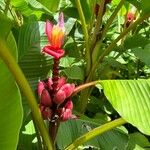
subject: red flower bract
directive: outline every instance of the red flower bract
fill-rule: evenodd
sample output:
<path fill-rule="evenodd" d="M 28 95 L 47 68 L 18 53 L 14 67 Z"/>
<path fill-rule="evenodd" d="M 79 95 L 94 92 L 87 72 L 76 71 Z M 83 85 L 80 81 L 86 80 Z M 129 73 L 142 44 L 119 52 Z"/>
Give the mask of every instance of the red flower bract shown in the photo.
<path fill-rule="evenodd" d="M 135 14 L 131 12 L 128 12 L 127 17 L 127 21 L 131 22 L 132 21 L 135 19 Z"/>
<path fill-rule="evenodd" d="M 75 86 L 72 82 L 72 84 L 66 82 L 66 79 L 63 77 L 59 77 L 58 82 L 56 89 L 56 91 L 54 91 L 53 82 L 51 78 L 45 79 L 47 80 L 39 81 L 37 89 L 38 95 L 40 100 L 39 105 L 41 113 L 42 113 L 43 119 L 53 120 L 54 119 L 50 117 L 53 117 L 56 113 L 59 117 L 61 122 L 62 121 L 65 121 L 69 119 L 76 118 L 75 115 L 72 114 L 73 106 L 73 104 L 71 98 L 72 93 L 74 92 Z"/>
<path fill-rule="evenodd" d="M 125 24 L 127 28 L 136 18 L 135 13 L 131 12 L 129 12 L 127 13 L 126 24 Z"/>
<path fill-rule="evenodd" d="M 51 22 L 47 21 L 46 23 L 45 32 L 48 38 L 49 42 L 50 43 L 43 48 L 43 52 L 45 52 L 47 54 L 52 56 L 56 59 L 60 59 L 64 54 L 64 50 L 62 49 L 61 48 L 63 44 L 65 35 L 64 20 L 63 12 L 62 14 L 61 12 L 58 19 L 58 23 L 57 25 L 53 25 Z"/>
<path fill-rule="evenodd" d="M 69 119 L 75 119 L 76 117 L 77 116 L 73 115 L 72 116 L 73 104 L 71 100 L 68 100 L 64 107 L 61 109 L 61 111 L 60 115 L 61 113 L 60 117 L 61 121 L 67 121 Z"/>

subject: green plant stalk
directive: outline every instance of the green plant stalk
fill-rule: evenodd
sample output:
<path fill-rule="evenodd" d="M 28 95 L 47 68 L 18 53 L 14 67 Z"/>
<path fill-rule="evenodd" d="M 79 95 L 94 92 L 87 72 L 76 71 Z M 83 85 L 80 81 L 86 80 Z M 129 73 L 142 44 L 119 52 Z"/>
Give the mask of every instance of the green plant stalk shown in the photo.
<path fill-rule="evenodd" d="M 118 31 L 120 34 L 121 30 L 121 24 L 120 13 L 117 14 L 118 26 Z"/>
<path fill-rule="evenodd" d="M 87 79 L 87 83 L 88 82 L 92 80 L 93 73 L 94 74 L 97 67 L 100 62 L 102 62 L 102 61 L 106 55 L 108 55 L 111 51 L 116 45 L 116 43 L 120 40 L 125 36 L 133 29 L 139 24 L 149 17 L 150 17 L 150 13 L 149 13 L 147 14 L 146 14 L 139 18 L 127 28 L 112 42 L 100 56 L 93 66 L 92 67 L 91 71 Z"/>
<path fill-rule="evenodd" d="M 93 45 L 94 46 L 96 41 L 97 33 L 99 33 L 100 27 L 102 22 L 103 12 L 104 8 L 105 0 L 102 0 L 100 4 L 100 7 L 98 13 L 96 25 L 94 31 L 92 38 L 91 48 L 93 49 Z"/>
<path fill-rule="evenodd" d="M 73 150 L 79 146 L 85 143 L 89 140 L 99 135 L 101 135 L 101 134 L 110 130 L 121 125 L 125 124 L 126 122 L 124 119 L 120 118 L 118 119 L 117 119 L 113 121 L 109 122 L 94 129 L 88 132 L 77 139 L 71 144 L 66 148 L 64 149 L 67 150 Z"/>
<path fill-rule="evenodd" d="M 90 71 L 91 67 L 91 58 L 90 54 L 89 41 L 89 37 L 87 28 L 85 18 L 83 13 L 82 8 L 80 1 L 81 0 L 75 0 L 78 11 L 80 18 L 82 26 L 83 34 L 84 32 L 85 45 L 86 49 L 85 52 L 86 66 L 86 75 L 88 75 Z"/>
<path fill-rule="evenodd" d="M 89 0 L 89 6 L 92 1 L 91 13 L 92 12 L 91 18 L 90 22 L 88 26 L 88 33 L 92 33 L 92 30 L 95 23 L 95 17 L 96 19 L 95 14 L 95 10 L 96 0 L 91 0 L 93 1 Z"/>
<path fill-rule="evenodd" d="M 115 47 L 116 43 L 120 40 L 134 28 L 144 20 L 148 18 L 150 15 L 150 13 L 146 14 L 138 19 L 132 24 L 121 33 L 107 48 L 100 56 L 97 61 L 93 64 L 92 68 L 87 78 L 86 83 L 90 82 L 91 81 L 92 81 L 93 74 L 94 74 L 97 67 L 100 62 L 102 62 L 103 58 L 108 54 L 109 54 L 114 47 Z M 81 93 L 81 95 L 79 103 L 79 109 L 78 107 L 79 112 L 83 113 L 84 112 L 87 105 L 88 99 L 88 95 L 90 96 L 89 94 L 91 90 L 90 89 L 90 88 L 86 89 Z"/>
<path fill-rule="evenodd" d="M 105 37 L 106 34 L 110 26 L 117 15 L 117 14 L 123 5 L 125 0 L 121 0 L 119 4 L 117 6 L 115 10 L 110 17 L 107 22 L 102 32 L 101 38 L 99 42 L 100 44 L 98 45 L 101 45 L 104 37 Z M 92 54 L 92 58 L 99 57 L 97 56 L 99 52 L 97 51 L 100 49 L 94 49 L 93 53 Z M 93 62 L 93 63 L 94 64 L 96 61 Z"/>
<path fill-rule="evenodd" d="M 23 73 L 18 65 L 15 61 L 11 54 L 10 54 L 9 50 L 6 46 L 6 43 L 2 40 L 0 38 L 0 56 L 7 66 L 15 79 L 15 80 L 26 97 L 28 102 L 28 104 L 30 108 L 35 122 L 45 143 L 48 149 L 48 150 L 52 150 L 52 144 L 51 139 L 48 134 L 48 132 L 45 125 L 41 115 L 40 111 L 36 102 L 36 100 L 34 96 L 31 88 Z"/>
<path fill-rule="evenodd" d="M 115 18 L 122 7 L 125 1 L 126 0 L 121 0 L 119 4 L 118 4 L 116 8 L 108 20 L 105 27 L 104 28 L 103 32 L 102 30 L 102 35 L 101 40 L 102 38 L 102 41 L 105 36 L 110 26 Z"/>
<path fill-rule="evenodd" d="M 38 143 L 38 148 L 41 150 L 43 150 L 44 143 L 42 143 L 42 139 L 40 135 L 39 131 L 33 117 L 32 115 L 33 120 L 32 118 L 35 130 Z"/>
<path fill-rule="evenodd" d="M 99 48 L 102 43 L 103 39 L 107 32 L 111 24 L 119 11 L 124 3 L 125 0 L 121 0 L 117 7 L 113 13 L 108 20 L 106 25 L 102 33 L 101 40 L 99 42 Z M 85 89 L 81 94 L 79 102 L 79 108 L 78 110 L 82 113 L 84 112 L 88 101 L 88 96 L 90 96 L 91 90 L 91 88 L 87 88 L 89 89 Z M 86 83 L 87 83 L 91 81 L 92 81 L 92 77 L 94 72 L 96 68 L 94 68 L 94 66 L 96 67 L 98 66 L 94 64 L 98 64 L 95 58 L 99 57 L 97 56 L 99 52 L 98 50 L 100 49 L 94 49 L 93 53 L 92 54 L 92 58 L 94 58 L 93 61 L 92 66 L 93 64 L 92 69 L 89 73 L 88 78 L 87 76 Z M 99 16 L 100 18 L 98 19 L 103 19 L 100 17 L 102 17 L 101 15 L 102 11 L 99 12 Z M 91 44 L 92 45 L 94 45 L 94 38 Z M 98 25 L 96 30 L 97 31 L 99 26 Z M 96 32 L 95 31 L 94 36 L 96 36 Z M 98 23 L 100 26 L 101 21 Z M 101 3 L 104 5 L 102 1 Z M 103 5 L 102 9 L 104 7 Z"/>
<path fill-rule="evenodd" d="M 17 15 L 15 11 L 10 7 L 8 7 L 8 9 L 11 15 L 15 22 L 18 26 L 21 26 L 20 21 L 20 20 Z"/>
<path fill-rule="evenodd" d="M 8 8 L 9 10 L 10 1 L 11 0 L 6 0 L 5 4 L 5 8 L 4 12 L 7 16 Z"/>

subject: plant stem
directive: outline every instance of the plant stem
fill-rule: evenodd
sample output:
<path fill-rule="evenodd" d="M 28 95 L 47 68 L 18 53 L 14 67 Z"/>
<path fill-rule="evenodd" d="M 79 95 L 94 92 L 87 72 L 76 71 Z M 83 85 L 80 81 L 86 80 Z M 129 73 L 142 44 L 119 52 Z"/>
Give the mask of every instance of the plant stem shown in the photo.
<path fill-rule="evenodd" d="M 102 38 L 102 41 L 105 36 L 110 26 L 117 15 L 117 14 L 123 5 L 125 1 L 126 0 L 121 0 L 119 4 L 117 6 L 115 10 L 110 17 L 107 22 L 105 28 L 104 26 L 104 31 L 103 29 L 101 40 Z"/>
<path fill-rule="evenodd" d="M 138 19 L 132 24 L 127 28 L 112 42 L 100 56 L 97 61 L 93 64 L 92 68 L 86 80 L 86 83 L 90 82 L 91 81 L 92 81 L 93 74 L 94 74 L 97 67 L 100 62 L 102 62 L 102 61 L 106 55 L 108 55 L 111 51 L 116 45 L 116 43 L 120 40 L 134 28 L 144 20 L 150 16 L 150 13 L 149 13 L 147 14 L 146 14 Z M 90 93 L 91 90 L 86 89 L 86 91 L 84 90 L 81 94 L 80 100 L 79 103 L 79 110 L 82 114 L 83 113 L 86 107 L 86 106 L 88 99 L 88 95 L 91 96 L 87 93 Z"/>
<path fill-rule="evenodd" d="M 53 99 L 57 91 L 57 87 L 59 78 L 59 65 L 60 59 L 55 59 L 54 57 L 53 62 L 54 62 L 53 65 L 53 73 L 52 77 L 53 85 L 52 84 L 53 90 L 52 97 Z M 57 121 L 51 122 L 53 121 L 49 121 L 49 135 L 50 135 L 52 139 L 53 145 L 54 146 L 53 149 L 55 149 L 55 140 L 59 126 L 60 122 L 59 124 L 59 121 L 55 120 Z M 56 113 L 57 109 L 57 105 L 53 104 L 54 105 L 53 108 L 53 113 L 52 118 L 55 118 Z"/>
<path fill-rule="evenodd" d="M 45 143 L 48 149 L 48 150 L 52 150 L 52 143 L 50 138 L 48 134 L 48 132 L 43 121 L 40 111 L 36 102 L 36 100 L 34 96 L 31 88 L 23 73 L 18 65 L 15 61 L 11 54 L 10 54 L 9 50 L 6 46 L 6 43 L 2 40 L 0 38 L 0 56 L 7 66 L 15 79 L 15 80 L 26 97 L 28 102 L 28 104 L 30 108 L 35 122 L 38 128 Z"/>
<path fill-rule="evenodd" d="M 99 44 L 99 48 L 102 43 L 103 39 L 107 32 L 111 24 L 116 16 L 118 12 L 121 8 L 124 3 L 125 0 L 121 0 L 117 7 L 113 13 L 110 17 L 102 33 L 101 40 L 100 38 Z M 81 94 L 81 95 L 79 103 L 79 109 L 81 113 L 83 113 L 85 109 L 87 104 L 88 98 L 86 94 L 88 94 L 90 96 L 89 92 L 90 94 L 91 92 L 91 88 L 84 90 Z M 92 56 L 93 59 L 94 57 L 92 64 L 93 65 L 91 70 L 90 71 L 88 76 L 86 80 L 86 83 L 90 82 L 92 79 L 92 77 L 94 73 L 98 63 L 97 61 L 98 60 L 94 58 L 98 57 L 97 58 L 99 57 L 97 56 L 99 52 L 97 51 L 100 49 L 96 48 L 98 49 L 95 48 L 93 51 Z M 99 19 L 100 19 L 96 29 L 95 28 L 94 36 L 95 38 L 96 34 L 96 33 L 101 22 L 102 12 L 103 12 L 102 9 L 99 13 Z M 94 46 L 94 38 L 91 44 L 92 45 Z M 104 6 L 103 2 L 101 2 L 102 8 L 104 7 L 103 4 Z"/>
<path fill-rule="evenodd" d="M 10 1 L 11 0 L 6 0 L 5 4 L 5 8 L 4 12 L 7 16 L 8 8 L 9 10 Z"/>
<path fill-rule="evenodd" d="M 33 121 L 34 126 L 35 130 L 38 143 L 38 147 L 40 150 L 44 150 L 44 143 L 42 143 L 42 140 L 38 129 L 33 117 L 32 114 L 31 115 L 33 119 L 32 121 Z"/>
<path fill-rule="evenodd" d="M 79 146 L 85 143 L 89 140 L 99 135 L 112 129 L 121 125 L 125 124 L 126 122 L 124 119 L 120 118 L 118 119 L 117 119 L 113 121 L 109 122 L 94 129 L 88 132 L 82 136 L 77 139 L 64 150 L 73 150 Z"/>
<path fill-rule="evenodd" d="M 12 9 L 12 7 L 8 7 L 8 9 L 12 17 L 18 26 L 21 26 L 21 24 L 22 26 L 21 21 L 18 17 L 15 11 L 15 10 Z"/>
<path fill-rule="evenodd" d="M 91 59 L 90 52 L 89 43 L 89 39 L 88 30 L 87 30 L 85 18 L 83 13 L 82 8 L 80 1 L 81 0 L 75 0 L 77 7 L 81 22 L 82 26 L 83 34 L 84 32 L 85 45 L 86 49 L 85 52 L 86 64 L 87 62 L 86 67 L 87 65 L 86 70 L 86 75 L 88 75 L 90 71 L 91 67 Z"/>
<path fill-rule="evenodd" d="M 54 57 L 53 62 L 54 62 L 53 67 L 53 74 L 52 79 L 53 83 L 52 87 L 53 85 L 53 97 L 55 95 L 57 88 L 58 81 L 59 77 L 59 59 L 55 59 Z"/>
<path fill-rule="evenodd" d="M 72 96 L 76 95 L 76 94 L 86 88 L 90 87 L 91 86 L 95 86 L 98 82 L 99 81 L 94 81 L 92 82 L 86 83 L 79 86 L 75 88 L 74 92 L 73 92 Z"/>
<path fill-rule="evenodd" d="M 99 42 L 100 44 L 98 45 L 101 45 L 104 37 L 105 37 L 106 34 L 109 28 L 116 16 L 119 11 L 124 3 L 125 0 L 121 0 L 119 4 L 117 6 L 115 10 L 110 17 L 107 22 L 102 32 L 101 38 Z M 91 54 L 94 55 L 93 58 L 95 57 L 99 57 L 97 56 L 98 52 L 99 49 L 94 49 L 93 53 Z M 93 65 L 95 62 L 94 60 Z"/>
<path fill-rule="evenodd" d="M 91 12 L 91 18 L 90 22 L 88 26 L 88 31 L 90 37 L 93 29 L 94 24 L 95 26 L 95 17 L 96 19 L 95 12 L 96 0 L 92 0 L 92 5 L 91 10 L 92 14 Z M 89 3 L 91 3 L 90 1 Z M 90 50 L 91 50 L 91 49 L 90 48 Z"/>
<path fill-rule="evenodd" d="M 102 20 L 104 7 L 105 7 L 105 0 L 102 0 L 100 4 L 100 5 L 97 18 L 96 24 L 92 38 L 91 48 L 93 49 L 93 45 L 94 46 L 96 41 L 97 35 L 99 32 Z"/>

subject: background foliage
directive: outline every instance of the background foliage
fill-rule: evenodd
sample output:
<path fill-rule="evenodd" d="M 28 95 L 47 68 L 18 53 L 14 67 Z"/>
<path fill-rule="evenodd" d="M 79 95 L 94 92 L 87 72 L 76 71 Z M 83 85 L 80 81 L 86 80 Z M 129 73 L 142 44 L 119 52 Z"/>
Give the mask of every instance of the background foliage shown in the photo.
<path fill-rule="evenodd" d="M 105 58 L 97 66 L 91 80 L 99 80 L 96 86 L 89 92 L 91 94 L 86 105 L 85 113 L 81 115 L 79 103 L 81 98 L 80 93 L 72 98 L 75 106 L 75 114 L 81 116 L 76 120 L 72 120 L 62 123 L 59 129 L 57 137 L 57 149 L 64 149 L 76 139 L 85 133 L 90 131 L 94 128 L 120 117 L 120 116 L 129 123 L 119 128 L 114 129 L 96 137 L 84 144 L 78 147 L 78 149 L 88 149 L 88 148 L 108 150 L 116 149 L 139 150 L 150 149 L 150 143 L 149 139 L 150 131 L 150 68 L 150 20 L 147 18 L 118 41 L 115 44 Z M 52 62 L 52 58 L 48 57 L 41 53 L 41 49 L 48 42 L 45 33 L 45 21 L 48 19 L 55 23 L 60 11 L 64 12 L 65 18 L 66 37 L 64 47 L 66 56 L 61 59 L 60 65 L 61 75 L 66 76 L 67 80 L 78 85 L 85 83 L 87 77 L 86 70 L 85 43 L 84 34 L 82 28 L 82 22 L 76 4 L 76 0 L 22 0 L 0 0 L 0 37 L 6 46 L 9 48 L 12 55 L 21 68 L 30 84 L 34 93 L 36 94 L 36 86 L 38 81 L 51 76 Z M 20 91 L 13 78 L 3 61 L 0 59 L 0 112 L 0 144 L 1 150 L 5 150 L 16 149 L 20 150 L 24 149 L 41 149 L 39 134 L 34 121 L 31 116 L 30 109 L 27 104 L 26 99 Z M 135 6 L 137 18 L 150 13 L 150 4 L 148 0 L 125 0 L 123 5 L 117 14 L 109 28 L 106 35 L 103 39 L 101 45 L 99 45 L 99 39 L 97 40 L 94 48 L 98 50 L 98 54 L 93 56 L 93 62 L 98 62 L 98 56 L 102 54 L 111 44 L 125 29 L 124 25 L 127 12 L 131 11 L 131 6 Z M 95 22 L 94 13 L 95 3 L 101 4 L 100 0 L 82 0 L 81 2 L 89 36 L 91 39 L 94 28 L 93 25 Z M 102 24 L 98 32 L 98 39 L 102 34 L 103 28 L 107 25 L 107 21 L 112 13 L 118 5 L 119 0 L 112 0 L 112 2 L 106 6 L 106 11 L 103 17 Z"/>

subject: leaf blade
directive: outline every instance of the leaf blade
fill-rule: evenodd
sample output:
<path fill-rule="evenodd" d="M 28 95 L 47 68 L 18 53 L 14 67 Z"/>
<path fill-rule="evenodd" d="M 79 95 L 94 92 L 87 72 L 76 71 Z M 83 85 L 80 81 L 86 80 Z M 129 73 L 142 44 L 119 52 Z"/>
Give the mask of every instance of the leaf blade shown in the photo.
<path fill-rule="evenodd" d="M 18 141 L 19 136 L 19 132 L 21 127 L 23 115 L 23 112 L 21 104 L 21 98 L 19 90 L 15 83 L 6 66 L 2 61 L 0 64 L 1 71 L 2 70 L 0 74 L 1 81 L 0 82 L 0 119 L 1 117 L 0 126 L 0 144 L 1 150 L 12 150 L 16 149 Z M 8 93 L 9 91 L 9 95 Z"/>
<path fill-rule="evenodd" d="M 106 96 L 109 101 L 112 105 L 123 118 L 130 123 L 135 126 L 142 132 L 145 134 L 146 134 L 150 135 L 150 110 L 150 80 L 107 80 L 103 80 L 101 83 L 104 89 L 105 96 Z"/>

